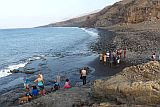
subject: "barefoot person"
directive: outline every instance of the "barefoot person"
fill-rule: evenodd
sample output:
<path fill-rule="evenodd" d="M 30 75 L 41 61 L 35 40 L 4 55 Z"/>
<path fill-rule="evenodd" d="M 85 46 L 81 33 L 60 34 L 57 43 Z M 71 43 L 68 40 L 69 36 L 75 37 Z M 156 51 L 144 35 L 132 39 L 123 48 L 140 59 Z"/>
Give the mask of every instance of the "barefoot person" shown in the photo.
<path fill-rule="evenodd" d="M 40 90 L 40 94 L 43 95 L 45 95 L 44 88 L 44 80 L 42 79 L 40 74 L 38 74 L 38 78 L 33 82 L 36 82 L 37 83 Z"/>
<path fill-rule="evenodd" d="M 87 71 L 83 68 L 80 73 L 81 77 L 82 75 L 83 85 L 87 84 L 86 83 L 86 81 Z"/>

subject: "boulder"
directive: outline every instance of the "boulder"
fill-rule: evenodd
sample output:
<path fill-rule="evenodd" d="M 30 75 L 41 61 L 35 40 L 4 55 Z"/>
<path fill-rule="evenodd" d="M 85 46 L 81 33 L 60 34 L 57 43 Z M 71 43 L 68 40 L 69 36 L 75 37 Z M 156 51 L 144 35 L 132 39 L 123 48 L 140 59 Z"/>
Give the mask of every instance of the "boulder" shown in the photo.
<path fill-rule="evenodd" d="M 15 70 L 10 70 L 11 73 L 21 73 L 23 72 L 17 69 L 13 69 Z"/>
<path fill-rule="evenodd" d="M 18 69 L 13 69 L 15 70 L 10 70 L 11 73 L 22 73 L 29 74 L 33 74 L 35 72 L 31 70 L 23 71 L 22 71 Z"/>
<path fill-rule="evenodd" d="M 103 99 L 104 100 L 113 100 L 119 102 L 117 103 L 138 104 L 160 104 L 160 66 L 159 62 L 155 61 L 150 61 L 150 62 L 140 65 L 128 67 L 124 69 L 123 70 L 123 71 L 113 76 L 108 79 L 96 80 L 93 85 L 92 89 L 93 95 L 94 97 Z"/>

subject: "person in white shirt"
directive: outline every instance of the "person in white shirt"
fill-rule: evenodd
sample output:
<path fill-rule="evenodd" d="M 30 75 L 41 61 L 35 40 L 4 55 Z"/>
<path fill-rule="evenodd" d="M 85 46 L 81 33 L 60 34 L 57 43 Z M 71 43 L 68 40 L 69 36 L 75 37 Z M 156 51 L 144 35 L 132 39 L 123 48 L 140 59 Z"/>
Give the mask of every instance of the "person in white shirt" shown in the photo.
<path fill-rule="evenodd" d="M 155 61 L 156 59 L 156 54 L 154 52 L 152 55 L 152 60 Z"/>
<path fill-rule="evenodd" d="M 109 52 L 108 50 L 106 53 L 106 56 L 107 64 L 109 64 L 109 55 L 110 57 Z"/>
<path fill-rule="evenodd" d="M 84 86 L 86 83 L 86 81 L 87 71 L 83 68 L 80 73 L 82 77 L 83 83 Z"/>

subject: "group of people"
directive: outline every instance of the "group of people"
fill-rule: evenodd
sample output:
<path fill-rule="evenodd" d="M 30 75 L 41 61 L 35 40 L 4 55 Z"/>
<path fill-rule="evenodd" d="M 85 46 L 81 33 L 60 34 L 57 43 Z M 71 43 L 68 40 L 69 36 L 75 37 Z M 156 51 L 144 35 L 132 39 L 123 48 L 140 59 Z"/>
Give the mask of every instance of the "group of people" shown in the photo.
<path fill-rule="evenodd" d="M 44 85 L 44 81 L 43 76 L 41 73 L 39 73 L 37 79 L 33 81 L 38 84 L 37 85 L 36 87 L 36 85 L 33 85 L 32 87 L 32 91 L 30 91 L 29 82 L 29 78 L 26 76 L 25 75 L 23 79 L 24 87 L 24 88 L 26 92 L 25 96 L 37 96 L 38 94 L 43 95 L 45 95 Z M 37 86 L 39 87 L 37 89 Z M 39 91 L 38 89 L 39 88 Z"/>
<path fill-rule="evenodd" d="M 34 80 L 34 84 L 35 83 L 37 84 L 32 86 L 32 90 L 30 90 L 29 83 L 29 78 L 26 76 L 24 76 L 23 80 L 25 91 L 25 93 L 26 91 L 25 96 L 34 96 L 43 95 L 43 97 L 46 93 L 44 89 L 44 79 L 42 73 L 39 73 L 37 77 L 38 78 Z M 55 91 L 60 89 L 60 84 L 59 84 L 60 82 L 59 77 L 60 79 L 59 75 L 56 81 L 55 79 L 53 82 L 53 86 L 51 87 L 51 91 Z M 84 86 L 86 83 L 87 70 L 84 68 L 82 70 L 81 68 L 80 75 L 80 79 L 82 79 L 83 83 Z M 63 87 L 64 89 L 68 89 L 71 88 L 71 84 L 69 79 L 66 79 L 66 80 Z"/>
<path fill-rule="evenodd" d="M 26 91 L 26 95 L 25 93 L 26 97 L 28 95 L 37 96 L 38 94 L 43 95 L 45 95 L 44 85 L 44 81 L 43 76 L 41 73 L 39 73 L 37 79 L 33 81 L 38 85 L 34 85 L 32 86 L 32 90 L 30 94 L 29 81 L 29 80 L 27 76 L 24 76 L 23 80 L 24 82 L 24 87 Z M 60 86 L 57 80 L 54 80 L 53 83 L 53 87 L 51 87 L 51 91 L 59 90 L 60 88 Z M 64 86 L 65 89 L 71 88 L 71 85 L 69 79 L 66 79 Z M 38 86 L 38 89 L 37 87 Z"/>
<path fill-rule="evenodd" d="M 123 51 L 121 47 L 119 50 L 111 51 L 112 50 L 103 53 L 101 52 L 99 56 L 100 56 L 100 62 L 103 62 L 105 64 L 109 64 L 110 66 L 111 68 L 114 63 L 115 65 L 120 63 L 122 58 L 122 54 L 125 60 L 126 56 L 126 48 L 123 49 Z"/>

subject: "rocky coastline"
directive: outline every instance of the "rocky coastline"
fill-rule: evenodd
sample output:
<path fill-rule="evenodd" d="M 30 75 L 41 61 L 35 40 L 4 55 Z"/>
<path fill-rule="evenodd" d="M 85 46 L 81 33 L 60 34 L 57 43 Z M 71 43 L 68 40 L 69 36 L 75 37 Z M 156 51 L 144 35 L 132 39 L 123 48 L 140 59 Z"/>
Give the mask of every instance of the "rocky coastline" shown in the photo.
<path fill-rule="evenodd" d="M 155 77 L 159 76 L 159 67 L 158 62 L 150 62 L 146 64 L 136 66 L 139 64 L 145 63 L 151 60 L 152 51 L 158 53 L 160 48 L 160 44 L 159 32 L 157 28 L 150 27 L 145 29 L 141 24 L 133 25 L 128 25 L 117 25 L 110 27 L 102 28 L 98 28 L 99 36 L 96 43 L 91 43 L 90 47 L 94 52 L 98 53 L 103 51 L 112 50 L 123 48 L 127 48 L 127 57 L 125 61 L 122 59 L 125 63 L 121 63 L 120 66 L 116 66 L 112 68 L 110 68 L 102 64 L 100 64 L 98 58 L 94 60 L 86 66 L 90 66 L 95 69 L 93 74 L 95 78 L 91 81 L 88 81 L 87 85 L 83 86 L 79 85 L 82 83 L 75 84 L 71 89 L 67 90 L 62 89 L 56 92 L 49 92 L 50 87 L 46 86 L 46 89 L 48 93 L 46 96 L 39 97 L 31 100 L 31 102 L 21 105 L 18 104 L 18 99 L 23 93 L 23 89 L 19 88 L 24 86 L 15 86 L 14 90 L 8 92 L 4 90 L 5 93 L 1 95 L 1 105 L 4 107 L 10 106 L 31 107 L 50 107 L 51 105 L 55 107 L 109 107 L 107 106 L 116 107 L 114 106 L 121 107 L 126 106 L 134 107 L 136 106 L 141 107 L 145 106 L 151 107 L 159 104 L 159 97 L 157 93 L 159 93 L 159 79 Z M 150 92 L 150 97 L 148 94 L 144 94 L 144 90 L 148 89 L 147 92 Z M 134 90 L 135 95 L 130 96 Z M 20 72 L 15 70 L 14 73 Z M 143 100 L 146 96 L 148 99 Z M 119 75 L 123 77 L 119 79 Z M 150 89 L 147 87 L 153 87 Z M 129 91 L 123 91 L 127 89 Z M 28 75 L 33 75 L 32 73 Z M 155 99 L 154 101 L 150 99 Z M 147 66 L 146 68 L 143 66 Z M 6 99 L 10 98 L 10 100 Z M 110 86 L 106 87 L 103 86 Z"/>
<path fill-rule="evenodd" d="M 94 75 L 97 75 L 96 81 L 90 81 L 87 85 L 83 86 L 76 86 L 68 90 L 60 90 L 54 93 L 51 93 L 43 97 L 36 99 L 29 103 L 19 106 L 30 107 L 44 106 L 48 107 L 51 105 L 58 107 L 64 106 L 65 107 L 120 107 L 127 106 L 134 107 L 136 106 L 141 107 L 145 106 L 146 107 L 151 107 L 159 104 L 159 97 L 157 93 L 159 93 L 159 79 L 155 77 L 159 76 L 159 62 L 152 61 L 148 63 L 145 62 L 151 61 L 150 55 L 151 57 L 152 52 L 158 52 L 159 39 L 158 32 L 156 32 L 156 29 L 152 30 L 148 29 L 139 30 L 131 28 L 125 29 L 125 27 L 117 27 L 112 28 L 98 28 L 99 34 L 100 35 L 96 43 L 91 44 L 91 48 L 93 51 L 98 53 L 107 49 L 113 50 L 121 48 L 127 48 L 127 58 L 124 66 L 124 62 L 120 67 L 109 68 L 100 64 L 98 65 L 98 58 L 92 62 L 92 66 L 96 69 Z M 146 43 L 148 43 L 148 47 L 146 50 Z M 153 34 L 155 36 L 149 36 Z M 141 63 L 142 65 L 136 65 Z M 139 45 L 136 44 L 138 41 Z M 139 46 L 138 48 L 135 46 Z M 120 78 L 118 77 L 123 76 Z M 149 93 L 151 94 L 144 94 Z M 143 64 L 142 63 L 147 63 Z"/>
<path fill-rule="evenodd" d="M 90 45 L 90 48 L 96 53 L 104 52 L 109 50 L 114 51 L 121 48 L 123 49 L 126 48 L 127 50 L 126 60 L 122 59 L 122 63 L 118 66 L 111 68 L 104 65 L 100 64 L 98 58 L 89 64 L 95 69 L 93 74 L 95 77 L 93 81 L 88 82 L 88 84 L 84 86 L 76 86 L 68 90 L 61 90 L 36 99 L 26 104 L 19 106 L 30 107 L 51 107 L 49 106 L 58 107 L 152 107 L 159 106 L 160 102 L 160 82 L 159 78 L 160 72 L 160 66 L 159 62 L 155 61 L 151 61 L 151 57 L 154 52 L 156 55 L 156 60 L 160 60 L 159 58 L 160 50 L 160 36 L 159 4 L 158 0 L 123 0 L 113 5 L 106 7 L 101 11 L 96 14 L 92 17 L 82 18 L 81 22 L 77 24 L 82 26 L 79 27 L 93 27 L 98 29 L 99 35 L 97 42 Z M 68 21 L 60 23 L 58 26 L 62 26 L 66 24 L 65 26 L 70 26 L 70 19 L 68 24 Z M 51 24 L 43 27 L 54 26 L 54 24 Z"/>
<path fill-rule="evenodd" d="M 99 40 L 95 43 L 93 47 L 92 47 L 94 51 L 101 52 L 108 51 L 106 50 L 111 50 L 115 51 L 117 49 L 123 48 L 122 49 L 126 48 L 127 50 L 127 60 L 125 60 L 129 63 L 132 63 L 133 65 L 138 64 L 145 63 L 151 60 L 151 57 L 153 53 L 156 53 L 156 59 L 159 60 L 160 48 L 160 34 L 159 29 L 160 25 L 160 21 L 148 21 L 144 22 L 136 24 L 120 24 L 108 27 L 104 27 L 96 28 L 100 31 L 99 35 L 100 34 Z M 106 33 L 106 31 L 109 32 L 111 33 Z M 108 36 L 109 35 L 111 36 Z"/>

